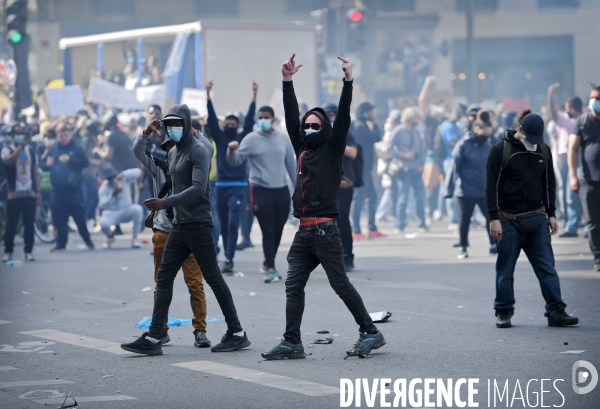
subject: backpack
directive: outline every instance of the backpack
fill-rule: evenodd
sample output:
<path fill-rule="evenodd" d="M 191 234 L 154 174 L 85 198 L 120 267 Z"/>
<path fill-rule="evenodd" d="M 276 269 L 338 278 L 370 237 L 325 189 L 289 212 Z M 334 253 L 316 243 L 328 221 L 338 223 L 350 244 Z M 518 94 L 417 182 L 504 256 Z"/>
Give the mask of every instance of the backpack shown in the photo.
<path fill-rule="evenodd" d="M 510 158 L 512 153 L 512 143 L 505 139 L 504 138 L 503 142 L 502 169 L 506 169 Z M 550 153 L 547 145 L 543 143 L 539 145 L 544 159 L 544 169 L 546 166 L 550 159 Z"/>

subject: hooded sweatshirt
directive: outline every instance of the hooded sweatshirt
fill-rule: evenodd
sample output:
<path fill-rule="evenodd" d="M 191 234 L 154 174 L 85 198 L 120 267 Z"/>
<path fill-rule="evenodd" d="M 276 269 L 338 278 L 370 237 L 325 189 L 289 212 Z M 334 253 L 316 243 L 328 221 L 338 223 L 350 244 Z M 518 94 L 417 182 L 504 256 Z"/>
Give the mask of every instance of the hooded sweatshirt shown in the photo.
<path fill-rule="evenodd" d="M 486 189 L 487 205 L 491 220 L 499 220 L 498 211 L 514 214 L 518 214 L 536 211 L 543 206 L 548 217 L 555 217 L 556 187 L 555 176 L 551 154 L 549 149 L 550 159 L 545 163 L 542 147 L 538 145 L 536 151 L 527 151 L 524 145 L 515 137 L 516 131 L 510 130 L 505 133 L 504 140 L 492 147 L 487 163 L 487 184 Z M 502 161 L 505 139 L 511 144 L 511 155 L 506 168 L 502 170 Z"/>
<path fill-rule="evenodd" d="M 274 129 L 272 133 L 268 133 L 263 131 L 256 131 L 249 134 L 245 137 L 239 147 L 236 151 L 227 150 L 227 158 L 228 162 L 232 167 L 244 163 L 247 158 L 250 168 L 250 182 L 251 186 L 255 186 L 272 189 L 287 187 L 287 182 L 283 168 L 285 168 L 293 184 L 296 180 L 295 167 L 295 158 L 293 148 L 287 135 L 279 131 Z"/>
<path fill-rule="evenodd" d="M 298 218 L 305 217 L 326 217 L 337 218 L 339 214 L 338 206 L 340 184 L 343 172 L 342 167 L 347 135 L 351 125 L 350 110 L 352 95 L 352 87 L 353 81 L 345 81 L 338 106 L 338 111 L 333 128 L 327 113 L 321 108 L 313 108 L 301 119 L 292 81 L 283 81 L 283 99 L 287 131 L 297 157 L 296 180 L 296 185 L 293 197 L 294 216 Z M 320 131 L 307 136 L 303 129 L 303 125 L 307 117 L 312 114 L 318 115 L 323 124 Z"/>
<path fill-rule="evenodd" d="M 446 197 L 472 197 L 481 198 L 486 196 L 486 165 L 489 154 L 491 150 L 491 146 L 488 137 L 478 135 L 468 132 L 465 137 L 458 142 L 455 146 L 452 153 L 453 165 L 452 170 L 447 180 L 447 193 Z"/>
<path fill-rule="evenodd" d="M 82 147 L 71 140 L 68 144 L 64 145 L 56 143 L 52 146 L 45 157 L 41 161 L 40 167 L 45 171 L 50 171 L 50 180 L 52 185 L 52 189 L 56 192 L 65 193 L 76 193 L 80 191 L 79 185 L 77 187 L 69 185 L 69 175 L 72 173 L 81 174 L 84 168 L 88 166 L 89 162 L 86 154 Z M 58 158 L 64 154 L 69 155 L 69 161 L 63 164 Z M 51 167 L 46 164 L 46 158 L 53 157 L 55 161 Z"/>
<path fill-rule="evenodd" d="M 195 138 L 192 133 L 190 109 L 184 104 L 173 105 L 166 116 L 175 116 L 184 122 L 183 136 L 168 153 L 169 172 L 172 179 L 172 195 L 163 199 L 164 208 L 175 208 L 173 224 L 198 223 L 208 223 L 212 225 L 209 196 L 210 192 L 209 179 L 211 161 L 213 154 L 213 145 L 204 135 L 199 134 Z"/>

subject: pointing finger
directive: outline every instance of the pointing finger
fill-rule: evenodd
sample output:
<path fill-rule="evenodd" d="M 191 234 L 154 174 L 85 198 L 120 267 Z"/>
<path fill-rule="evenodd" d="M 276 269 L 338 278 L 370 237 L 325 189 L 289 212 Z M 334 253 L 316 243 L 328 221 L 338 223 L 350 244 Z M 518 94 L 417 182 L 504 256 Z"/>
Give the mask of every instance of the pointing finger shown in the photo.
<path fill-rule="evenodd" d="M 290 61 L 293 61 L 295 57 L 295 53 L 291 56 Z"/>
<path fill-rule="evenodd" d="M 349 63 L 350 61 L 347 59 L 340 57 L 342 56 L 337 56 L 338 59 L 345 63 Z"/>

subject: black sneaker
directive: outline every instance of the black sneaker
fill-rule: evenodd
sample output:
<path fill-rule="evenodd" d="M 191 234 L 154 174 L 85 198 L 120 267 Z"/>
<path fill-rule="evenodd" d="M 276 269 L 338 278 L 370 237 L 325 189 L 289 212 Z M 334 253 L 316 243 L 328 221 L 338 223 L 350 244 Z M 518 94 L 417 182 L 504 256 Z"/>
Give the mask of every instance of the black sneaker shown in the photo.
<path fill-rule="evenodd" d="M 351 256 L 345 257 L 343 258 L 346 272 L 350 272 L 351 271 L 355 268 L 353 260 L 354 260 L 354 256 L 352 254 Z"/>
<path fill-rule="evenodd" d="M 146 332 L 133 342 L 129 343 L 121 344 L 121 348 L 127 351 L 145 355 L 162 355 L 163 353 L 160 342 L 155 343 L 145 338 L 149 334 Z"/>
<path fill-rule="evenodd" d="M 170 337 L 168 333 L 165 333 L 163 337 L 161 338 L 160 343 L 162 345 L 164 345 L 170 342 L 171 341 Z"/>
<path fill-rule="evenodd" d="M 507 312 L 497 312 L 496 316 L 497 318 L 496 323 L 496 327 L 499 328 L 509 328 L 512 326 L 511 321 L 511 314 Z"/>
<path fill-rule="evenodd" d="M 233 274 L 234 272 L 234 265 L 232 260 L 227 259 L 224 264 L 222 270 L 223 273 L 226 274 Z"/>
<path fill-rule="evenodd" d="M 206 348 L 211 346 L 211 342 L 208 339 L 205 332 L 201 330 L 197 330 L 196 332 L 195 330 L 195 340 L 194 345 L 197 347 L 202 348 Z"/>
<path fill-rule="evenodd" d="M 261 353 L 262 357 L 267 360 L 281 360 L 286 358 L 289 359 L 301 359 L 305 358 L 305 354 L 304 349 L 302 343 L 294 344 L 286 341 L 282 341 L 281 343 L 270 350 L 270 351 Z"/>
<path fill-rule="evenodd" d="M 497 255 L 498 253 L 498 248 L 496 244 L 491 244 L 490 247 L 489 254 L 492 255 Z"/>
<path fill-rule="evenodd" d="M 562 238 L 574 238 L 578 237 L 578 233 L 576 231 L 574 232 L 570 232 L 566 231 L 564 232 L 557 237 Z"/>
<path fill-rule="evenodd" d="M 547 317 L 548 319 L 548 326 L 557 327 L 576 325 L 579 323 L 578 318 L 568 314 L 566 312 L 564 309 L 560 309 L 555 312 Z"/>
<path fill-rule="evenodd" d="M 378 349 L 385 345 L 386 342 L 381 332 L 378 329 L 376 334 L 372 334 L 364 333 L 360 335 L 358 340 L 354 345 L 352 349 L 346 351 L 347 356 L 353 356 L 364 357 L 370 353 L 372 349 Z"/>
<path fill-rule="evenodd" d="M 245 250 L 247 248 L 254 248 L 254 246 L 251 241 L 245 240 L 241 241 L 236 247 L 236 250 L 241 251 Z"/>
<path fill-rule="evenodd" d="M 233 335 L 229 335 L 226 333 L 222 338 L 220 343 L 211 348 L 211 352 L 230 352 L 239 350 L 247 347 L 251 345 L 246 333 L 242 337 Z"/>

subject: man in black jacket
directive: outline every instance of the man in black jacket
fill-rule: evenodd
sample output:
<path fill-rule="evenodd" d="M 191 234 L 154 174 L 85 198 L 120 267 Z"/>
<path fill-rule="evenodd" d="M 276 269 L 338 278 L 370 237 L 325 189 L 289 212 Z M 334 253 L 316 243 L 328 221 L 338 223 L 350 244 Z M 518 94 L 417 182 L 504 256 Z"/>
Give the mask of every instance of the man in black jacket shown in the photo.
<path fill-rule="evenodd" d="M 558 225 L 555 215 L 556 185 L 552 159 L 550 150 L 543 142 L 544 122 L 540 115 L 525 110 L 519 117 L 519 131 L 507 131 L 503 141 L 492 148 L 487 162 L 487 185 L 486 189 L 487 205 L 491 220 L 490 237 L 498 242 L 498 256 L 496 266 L 496 296 L 494 304 L 497 319 L 496 326 L 501 329 L 511 327 L 511 318 L 514 312 L 514 272 L 517 260 L 522 248 L 528 258 L 540 283 L 542 294 L 546 302 L 546 315 L 549 326 L 577 325 L 578 319 L 568 315 L 565 311 L 566 304 L 562 301 L 559 277 L 555 269 L 555 262 L 550 237 L 558 232 Z"/>
<path fill-rule="evenodd" d="M 286 328 L 282 342 L 271 350 L 262 354 L 263 358 L 269 360 L 305 358 L 300 329 L 305 302 L 304 288 L 311 273 L 321 263 L 332 287 L 353 315 L 359 327 L 360 336 L 353 348 L 347 351 L 348 356 L 366 356 L 371 350 L 381 348 L 386 342 L 382 334 L 374 325 L 359 294 L 349 280 L 345 272 L 341 239 L 337 225 L 340 184 L 342 177 L 342 165 L 350 122 L 350 108 L 352 96 L 352 62 L 340 57 L 345 77 L 335 122 L 333 126 L 326 112 L 321 108 L 313 108 L 300 119 L 300 113 L 291 78 L 302 65 L 295 65 L 295 54 L 282 65 L 283 83 L 283 98 L 287 130 L 296 154 L 298 164 L 296 186 L 293 196 L 294 216 L 300 219 L 300 226 L 288 254 L 289 269 L 286 284 Z"/>
<path fill-rule="evenodd" d="M 168 152 L 169 173 L 172 180 L 172 195 L 162 199 L 156 198 L 148 199 L 144 202 L 150 210 L 174 209 L 174 218 L 172 222 L 172 229 L 168 236 L 161 264 L 156 275 L 156 291 L 152 321 L 149 331 L 144 333 L 134 342 L 120 345 L 124 350 L 147 355 L 162 355 L 160 340 L 163 336 L 163 327 L 173 295 L 173 284 L 177 273 L 189 255 L 193 253 L 207 282 L 213 291 L 225 318 L 228 328 L 220 343 L 211 348 L 211 352 L 232 352 L 246 347 L 251 344 L 241 326 L 231 293 L 217 265 L 217 257 L 212 234 L 212 220 L 210 204 L 209 172 L 214 149 L 212 143 L 203 135 L 193 136 L 190 111 L 187 105 L 174 105 L 163 120 L 166 128 L 167 138 L 175 142 L 175 146 Z M 159 123 L 154 120 L 144 134 L 159 131 Z"/>

